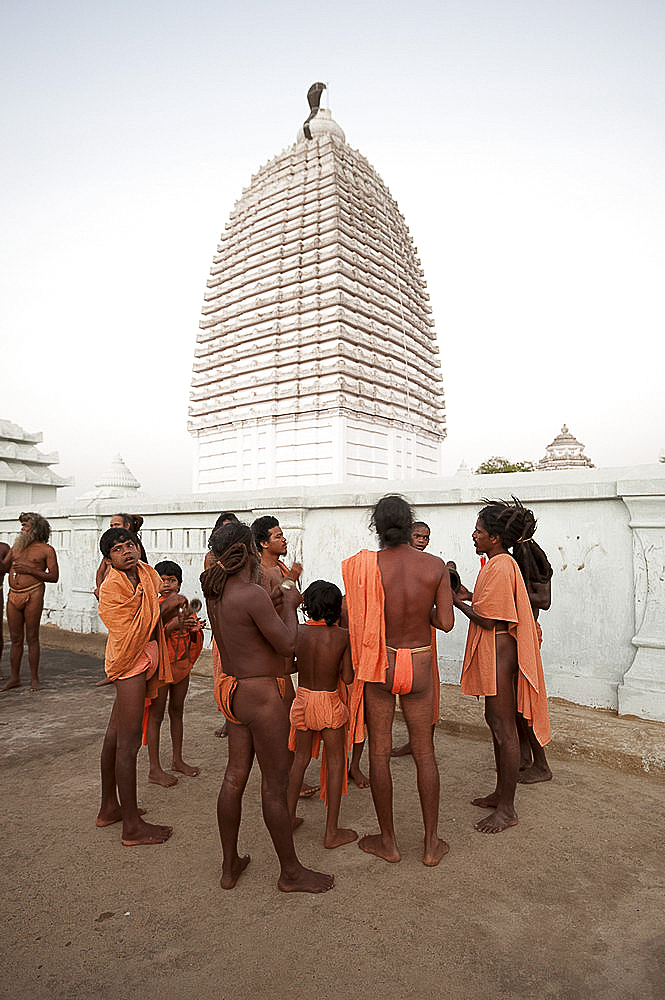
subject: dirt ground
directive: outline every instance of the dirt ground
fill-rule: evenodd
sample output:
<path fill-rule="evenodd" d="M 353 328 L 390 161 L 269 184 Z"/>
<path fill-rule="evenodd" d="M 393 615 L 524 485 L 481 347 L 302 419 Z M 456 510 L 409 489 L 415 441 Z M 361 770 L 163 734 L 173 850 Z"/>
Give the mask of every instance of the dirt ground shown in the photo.
<path fill-rule="evenodd" d="M 661 1000 L 665 995 L 664 851 L 665 801 L 662 775 L 634 774 L 578 759 L 553 760 L 554 781 L 518 789 L 519 826 L 493 838 L 475 833 L 472 823 L 483 813 L 469 804 L 471 796 L 491 789 L 493 773 L 490 741 L 437 730 L 436 745 L 441 774 L 440 832 L 452 849 L 436 870 L 420 863 L 422 829 L 412 759 L 394 761 L 396 827 L 404 860 L 393 866 L 360 852 L 355 844 L 330 852 L 322 847 L 324 810 L 318 798 L 299 807 L 305 821 L 295 837 L 303 863 L 336 875 L 335 889 L 321 896 L 278 893 L 276 860 L 260 814 L 258 774 L 253 773 L 246 793 L 240 846 L 253 860 L 233 892 L 219 889 L 220 852 L 215 815 L 216 798 L 227 757 L 226 743 L 212 734 L 220 722 L 206 677 L 194 677 L 186 708 L 185 759 L 201 766 L 201 774 L 168 789 L 148 784 L 146 750 L 139 757 L 139 796 L 152 821 L 173 823 L 176 832 L 165 846 L 133 849 L 121 847 L 119 826 L 96 829 L 99 754 L 114 689 L 94 687 L 103 669 L 96 647 L 84 653 L 48 648 L 43 653 L 44 692 L 33 696 L 26 687 L 0 696 L 0 768 L 2 796 L 2 972 L 0 997 L 16 1000 L 269 998 L 357 1000 L 361 997 L 537 1000 Z M 342 805 L 342 822 L 362 834 L 376 829 L 370 793 L 352 787 Z M 398 718 L 394 737 L 400 741 L 405 729 Z M 163 732 L 164 761 L 169 737 Z"/>

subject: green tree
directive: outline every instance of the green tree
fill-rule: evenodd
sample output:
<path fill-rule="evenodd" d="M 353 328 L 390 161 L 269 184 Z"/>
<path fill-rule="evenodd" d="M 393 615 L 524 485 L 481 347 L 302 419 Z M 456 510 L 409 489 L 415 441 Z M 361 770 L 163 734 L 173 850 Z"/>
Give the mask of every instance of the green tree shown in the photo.
<path fill-rule="evenodd" d="M 506 458 L 499 456 L 492 456 L 481 463 L 477 469 L 475 470 L 477 474 L 490 474 L 501 473 L 526 472 L 534 470 L 534 463 L 530 461 L 511 462 Z"/>

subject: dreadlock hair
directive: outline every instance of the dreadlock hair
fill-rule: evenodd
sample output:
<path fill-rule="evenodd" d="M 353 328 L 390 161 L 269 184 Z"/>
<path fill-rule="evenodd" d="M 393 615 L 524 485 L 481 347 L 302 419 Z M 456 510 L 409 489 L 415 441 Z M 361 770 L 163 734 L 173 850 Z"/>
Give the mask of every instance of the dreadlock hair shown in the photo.
<path fill-rule="evenodd" d="M 402 544 L 410 544 L 413 521 L 413 510 L 407 501 L 399 495 L 387 495 L 379 500 L 372 511 L 370 522 L 370 527 L 376 531 L 382 547 L 396 547 Z"/>
<path fill-rule="evenodd" d="M 512 554 L 518 564 L 528 591 L 530 583 L 545 583 L 552 579 L 553 571 L 545 553 L 533 538 L 537 523 L 532 511 L 524 507 L 517 497 L 512 495 L 512 503 L 507 501 L 482 499 L 486 505 L 480 512 L 478 517 L 489 535 L 498 535 L 504 548 L 513 550 Z"/>
<path fill-rule="evenodd" d="M 256 548 L 251 528 L 242 522 L 234 521 L 214 530 L 211 536 L 209 546 L 218 561 L 200 575 L 200 580 L 204 597 L 211 600 L 221 599 L 228 577 L 238 574 L 248 563 L 252 555 L 256 555 Z"/>
<path fill-rule="evenodd" d="M 324 620 L 327 626 L 334 626 L 339 620 L 342 608 L 342 594 L 339 588 L 333 583 L 322 580 L 317 580 L 310 584 L 303 593 L 302 606 L 305 613 L 308 618 L 319 621 Z"/>

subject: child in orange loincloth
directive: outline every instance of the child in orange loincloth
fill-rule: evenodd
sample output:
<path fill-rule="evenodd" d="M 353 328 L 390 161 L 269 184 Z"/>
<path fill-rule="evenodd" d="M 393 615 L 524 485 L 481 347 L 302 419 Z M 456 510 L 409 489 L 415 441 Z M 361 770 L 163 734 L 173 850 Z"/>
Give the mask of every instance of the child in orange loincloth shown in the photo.
<path fill-rule="evenodd" d="M 160 610 L 174 682 L 162 686 L 150 704 L 147 726 L 147 742 L 150 764 L 149 781 L 167 787 L 176 785 L 179 779 L 161 768 L 159 749 L 161 725 L 164 717 L 168 698 L 168 705 L 173 753 L 171 769 L 187 776 L 198 776 L 199 768 L 185 763 L 182 757 L 184 704 L 188 689 L 191 670 L 202 650 L 204 621 L 198 618 L 184 597 L 179 594 L 182 578 L 182 569 L 176 562 L 165 560 L 156 564 L 155 569 L 161 578 L 160 597 Z"/>
<path fill-rule="evenodd" d="M 348 631 L 338 626 L 342 607 L 342 593 L 333 583 L 319 580 L 311 584 L 304 592 L 302 606 L 307 618 L 306 624 L 298 626 L 296 653 L 299 684 L 290 714 L 291 726 L 289 748 L 296 752 L 290 774 L 287 799 L 294 830 L 303 820 L 295 815 L 305 773 L 313 755 L 318 756 L 320 739 L 323 743 L 321 775 L 322 796 L 328 808 L 323 845 L 329 850 L 357 840 L 356 830 L 339 828 L 338 821 L 342 794 L 347 791 L 346 734 L 349 713 L 346 704 L 346 684 L 352 684 L 353 676 Z"/>

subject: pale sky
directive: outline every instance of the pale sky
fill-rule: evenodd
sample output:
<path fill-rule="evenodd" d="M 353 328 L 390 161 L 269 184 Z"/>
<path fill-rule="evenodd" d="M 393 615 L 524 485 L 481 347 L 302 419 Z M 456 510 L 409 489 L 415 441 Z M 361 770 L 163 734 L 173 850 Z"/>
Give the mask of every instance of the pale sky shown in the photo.
<path fill-rule="evenodd" d="M 118 451 L 149 494 L 190 492 L 194 448 L 186 427 L 191 367 L 205 285 L 216 244 L 235 202 L 259 167 L 292 143 L 308 111 L 306 89 L 317 79 L 329 84 L 324 104 L 385 181 L 406 219 L 425 271 L 440 346 L 448 423 L 443 472 L 453 474 L 463 459 L 473 468 L 490 455 L 538 460 L 565 421 L 598 467 L 654 463 L 665 446 L 663 300 L 665 257 L 665 4 L 660 0 L 422 0 L 396 5 L 377 0 L 321 3 L 208 0 L 88 0 L 49 2 L 6 0 L 0 7 L 1 120 L 0 193 L 4 231 L 0 287 L 2 381 L 0 417 L 44 434 L 42 450 L 61 454 L 57 473 L 77 479 L 61 499 L 88 491 Z"/>

